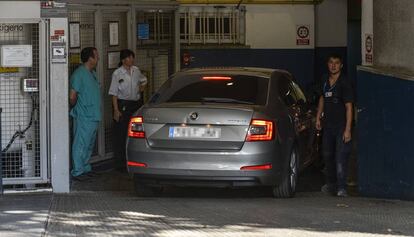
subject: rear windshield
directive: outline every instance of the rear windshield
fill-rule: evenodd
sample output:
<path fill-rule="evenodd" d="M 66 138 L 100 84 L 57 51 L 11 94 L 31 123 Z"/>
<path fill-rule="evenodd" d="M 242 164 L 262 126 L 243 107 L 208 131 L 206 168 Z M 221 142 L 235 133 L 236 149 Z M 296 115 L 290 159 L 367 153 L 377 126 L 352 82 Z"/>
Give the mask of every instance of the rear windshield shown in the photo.
<path fill-rule="evenodd" d="M 267 78 L 248 75 L 218 75 L 189 75 L 173 78 L 164 83 L 158 92 L 151 98 L 150 103 L 155 104 L 175 102 L 189 102 L 212 103 L 227 103 L 242 104 L 265 105 L 267 100 L 269 79 Z"/>

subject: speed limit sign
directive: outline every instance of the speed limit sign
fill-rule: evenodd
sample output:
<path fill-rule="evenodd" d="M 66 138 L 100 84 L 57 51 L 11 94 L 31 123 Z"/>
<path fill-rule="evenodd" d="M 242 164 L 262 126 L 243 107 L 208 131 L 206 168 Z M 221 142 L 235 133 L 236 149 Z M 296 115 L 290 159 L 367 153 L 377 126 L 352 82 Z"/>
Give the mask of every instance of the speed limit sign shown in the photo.
<path fill-rule="evenodd" d="M 309 45 L 310 43 L 310 29 L 309 25 L 297 25 L 296 34 L 296 44 L 299 45 Z"/>

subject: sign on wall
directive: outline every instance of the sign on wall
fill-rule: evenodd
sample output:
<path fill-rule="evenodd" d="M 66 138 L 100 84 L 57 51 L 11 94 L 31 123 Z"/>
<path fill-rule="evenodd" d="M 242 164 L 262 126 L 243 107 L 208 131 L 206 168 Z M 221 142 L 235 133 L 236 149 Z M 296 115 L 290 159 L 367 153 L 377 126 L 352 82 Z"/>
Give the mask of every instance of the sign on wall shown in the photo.
<path fill-rule="evenodd" d="M 72 64 L 81 64 L 81 60 L 80 55 L 79 53 L 72 53 L 74 54 L 70 54 L 69 57 L 69 63 Z"/>
<path fill-rule="evenodd" d="M 297 25 L 296 34 L 296 45 L 310 45 L 310 26 L 308 25 Z"/>
<path fill-rule="evenodd" d="M 0 24 L 0 34 L 12 34 L 18 32 L 23 32 L 24 30 L 24 25 L 22 24 Z"/>
<path fill-rule="evenodd" d="M 148 40 L 149 38 L 149 24 L 145 23 L 140 23 L 139 22 L 137 31 L 138 39 L 141 40 Z"/>
<path fill-rule="evenodd" d="M 371 34 L 366 34 L 365 37 L 365 64 L 368 65 L 372 65 L 373 63 L 373 35 Z"/>
<path fill-rule="evenodd" d="M 119 44 L 119 22 L 109 22 L 109 45 L 112 46 L 118 46 Z"/>
<path fill-rule="evenodd" d="M 69 38 L 70 48 L 80 48 L 80 23 L 78 22 L 72 22 L 70 23 L 69 24 Z"/>
<path fill-rule="evenodd" d="M 15 73 L 19 72 L 19 68 L 15 67 L 0 67 L 0 74 L 5 73 Z"/>
<path fill-rule="evenodd" d="M 114 52 L 108 52 L 108 69 L 114 69 L 118 68 L 118 64 L 120 61 L 120 52 L 118 51 Z"/>
<path fill-rule="evenodd" d="M 51 42 L 52 51 L 52 55 L 51 62 L 54 63 L 65 63 L 67 62 L 66 55 L 66 43 L 64 42 Z"/>
<path fill-rule="evenodd" d="M 5 67 L 32 67 L 32 45 L 3 45 L 1 46 L 0 55 L 1 59 L 0 64 L 0 66 Z"/>

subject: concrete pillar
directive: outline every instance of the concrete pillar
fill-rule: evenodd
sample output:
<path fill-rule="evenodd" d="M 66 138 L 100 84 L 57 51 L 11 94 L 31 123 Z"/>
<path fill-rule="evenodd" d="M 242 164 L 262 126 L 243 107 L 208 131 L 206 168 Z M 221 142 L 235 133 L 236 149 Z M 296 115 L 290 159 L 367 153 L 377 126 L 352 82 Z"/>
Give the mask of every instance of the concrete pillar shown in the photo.
<path fill-rule="evenodd" d="M 342 0 L 328 0 L 330 1 L 325 1 L 320 4 L 315 6 L 315 15 L 316 33 L 315 31 L 316 38 L 315 47 L 347 47 L 347 2 Z"/>
<path fill-rule="evenodd" d="M 375 0 L 373 7 L 373 29 L 375 36 L 374 48 L 375 52 L 374 62 L 374 66 L 378 67 L 395 69 L 399 72 L 403 72 L 407 74 L 414 75 L 414 38 L 413 34 L 414 12 L 414 0 L 395 0 L 391 1 L 387 0 Z"/>
<path fill-rule="evenodd" d="M 181 67 L 181 63 L 180 40 L 180 14 L 178 9 L 177 8 L 174 12 L 174 48 L 173 52 L 174 58 L 174 72 L 175 72 L 179 71 Z"/>
<path fill-rule="evenodd" d="M 362 65 L 368 66 L 373 65 L 372 59 L 372 57 L 370 61 L 370 54 L 373 58 L 373 45 L 372 46 L 372 47 L 366 44 L 368 42 L 369 45 L 369 41 L 368 37 L 372 36 L 371 37 L 372 41 L 371 42 L 373 43 L 373 0 L 363 0 L 362 3 L 362 9 L 361 30 L 361 37 L 362 45 L 361 49 L 362 59 Z M 370 53 L 369 51 L 370 47 L 372 51 Z"/>
<path fill-rule="evenodd" d="M 51 62 L 50 65 L 50 145 L 51 167 L 51 177 L 53 192 L 58 193 L 65 193 L 69 192 L 69 153 L 69 118 L 68 113 L 69 109 L 68 92 L 68 72 L 67 53 L 68 23 L 67 18 L 50 18 L 50 35 L 54 34 L 54 32 L 63 30 L 66 37 L 64 44 L 66 48 L 66 62 Z M 53 42 L 50 42 L 49 48 L 51 48 Z"/>

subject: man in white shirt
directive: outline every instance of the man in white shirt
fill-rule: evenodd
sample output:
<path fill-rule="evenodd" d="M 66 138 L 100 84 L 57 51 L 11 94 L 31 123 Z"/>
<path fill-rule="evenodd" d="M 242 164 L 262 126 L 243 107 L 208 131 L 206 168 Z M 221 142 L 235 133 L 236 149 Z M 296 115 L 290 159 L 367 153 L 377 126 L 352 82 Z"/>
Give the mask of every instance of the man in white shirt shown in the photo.
<path fill-rule="evenodd" d="M 142 92 L 144 91 L 147 83 L 147 79 L 141 72 L 138 67 L 134 66 L 135 55 L 130 49 L 125 49 L 120 52 L 120 59 L 119 68 L 113 72 L 109 93 L 112 97 L 114 128 L 113 140 L 114 142 L 114 150 L 118 163 L 118 168 L 125 171 L 126 165 L 125 152 L 127 131 L 130 118 L 134 112 L 140 108 L 143 104 Z"/>

